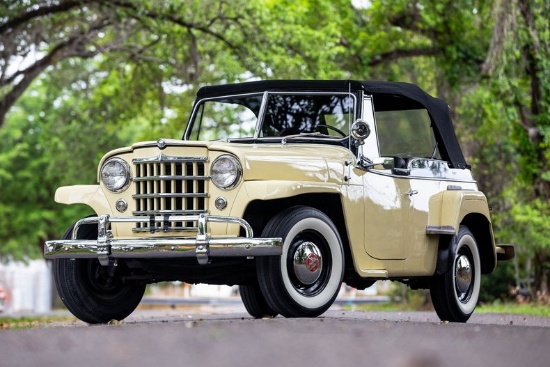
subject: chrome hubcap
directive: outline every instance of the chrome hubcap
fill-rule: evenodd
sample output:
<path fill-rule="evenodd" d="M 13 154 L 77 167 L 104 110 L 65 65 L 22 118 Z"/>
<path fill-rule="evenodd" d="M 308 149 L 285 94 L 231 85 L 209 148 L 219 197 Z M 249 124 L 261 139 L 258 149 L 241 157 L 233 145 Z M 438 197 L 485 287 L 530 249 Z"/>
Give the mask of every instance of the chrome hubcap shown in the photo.
<path fill-rule="evenodd" d="M 466 255 L 461 255 L 457 257 L 455 269 L 455 277 L 457 294 L 460 300 L 463 301 L 468 297 L 468 292 L 470 288 L 472 281 L 472 275 L 473 277 L 472 268 L 469 260 Z"/>
<path fill-rule="evenodd" d="M 299 282 L 306 286 L 315 283 L 319 278 L 322 272 L 323 264 L 321 253 L 318 247 L 312 242 L 304 242 L 297 246 L 293 259 L 293 265 L 294 273 Z"/>

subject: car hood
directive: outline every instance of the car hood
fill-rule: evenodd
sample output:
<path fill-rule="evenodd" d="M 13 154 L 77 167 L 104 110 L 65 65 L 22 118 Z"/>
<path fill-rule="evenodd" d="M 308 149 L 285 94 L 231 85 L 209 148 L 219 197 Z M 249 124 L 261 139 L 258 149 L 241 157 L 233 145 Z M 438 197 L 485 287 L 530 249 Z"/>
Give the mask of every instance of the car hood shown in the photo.
<path fill-rule="evenodd" d="M 325 144 L 308 144 L 300 143 L 246 144 L 220 141 L 204 142 L 160 139 L 156 141 L 140 142 L 127 147 L 114 150 L 105 155 L 100 162 L 99 170 L 105 160 L 113 156 L 122 156 L 130 154 L 134 157 L 149 157 L 161 154 L 169 156 L 191 156 L 210 157 L 224 152 L 235 155 L 241 161 L 245 181 L 269 179 L 274 180 L 291 180 L 295 181 L 312 180 L 323 182 L 342 182 L 344 175 L 344 167 L 355 159 L 349 150 L 343 147 Z"/>

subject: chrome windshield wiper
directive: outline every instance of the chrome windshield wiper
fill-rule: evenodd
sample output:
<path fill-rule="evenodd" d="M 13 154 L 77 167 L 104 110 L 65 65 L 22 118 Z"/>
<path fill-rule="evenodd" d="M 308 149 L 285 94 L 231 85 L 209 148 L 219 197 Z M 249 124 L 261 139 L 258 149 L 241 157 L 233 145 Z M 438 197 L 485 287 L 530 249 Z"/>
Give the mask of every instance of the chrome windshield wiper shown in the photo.
<path fill-rule="evenodd" d="M 310 132 L 308 133 L 303 133 L 285 136 L 283 137 L 281 143 L 285 144 L 287 140 L 291 139 L 302 138 L 328 138 L 333 139 L 338 138 L 333 136 L 332 136 L 318 132 Z"/>

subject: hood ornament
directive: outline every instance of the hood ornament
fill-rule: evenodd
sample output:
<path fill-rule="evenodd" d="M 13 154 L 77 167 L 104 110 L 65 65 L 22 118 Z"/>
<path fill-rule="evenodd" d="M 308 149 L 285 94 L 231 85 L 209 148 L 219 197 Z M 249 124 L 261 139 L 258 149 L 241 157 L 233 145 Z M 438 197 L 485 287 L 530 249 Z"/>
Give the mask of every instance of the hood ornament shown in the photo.
<path fill-rule="evenodd" d="M 157 145 L 160 150 L 163 150 L 167 145 L 166 141 L 162 138 L 157 140 Z"/>

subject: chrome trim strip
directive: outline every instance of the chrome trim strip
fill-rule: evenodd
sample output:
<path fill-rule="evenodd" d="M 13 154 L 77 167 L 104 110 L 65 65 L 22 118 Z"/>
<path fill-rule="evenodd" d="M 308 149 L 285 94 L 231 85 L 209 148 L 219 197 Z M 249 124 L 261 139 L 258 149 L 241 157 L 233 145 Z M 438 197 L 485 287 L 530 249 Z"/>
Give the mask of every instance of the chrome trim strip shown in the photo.
<path fill-rule="evenodd" d="M 165 155 L 161 152 L 158 156 L 145 158 L 135 158 L 131 161 L 135 164 L 150 163 L 195 163 L 208 162 L 208 157 L 192 157 L 170 156 Z"/>
<path fill-rule="evenodd" d="M 163 198 L 188 198 L 192 197 L 203 198 L 207 198 L 209 194 L 205 193 L 156 193 L 154 194 L 136 194 L 132 195 L 132 198 L 137 199 L 142 199 Z"/>
<path fill-rule="evenodd" d="M 456 231 L 455 227 L 451 226 L 432 226 L 428 225 L 427 227 L 426 225 L 426 234 L 429 235 L 455 235 Z"/>
<path fill-rule="evenodd" d="M 148 216 L 155 215 L 153 216 L 166 215 L 198 215 L 204 213 L 206 213 L 206 210 L 146 210 L 142 211 L 133 211 L 132 214 L 138 216 Z"/>
<path fill-rule="evenodd" d="M 268 96 L 268 92 L 266 91 L 265 91 L 262 96 L 262 102 L 260 108 L 258 120 L 257 119 L 254 135 L 254 139 L 256 139 L 260 138 L 261 127 L 263 126 L 264 121 L 265 117 L 265 113 L 267 109 Z"/>
<path fill-rule="evenodd" d="M 167 227 L 163 226 L 162 228 L 156 228 L 155 231 L 162 232 L 182 232 L 197 231 L 199 227 L 173 227 L 171 226 Z M 132 231 L 138 233 L 151 233 L 151 228 L 147 227 L 143 227 L 145 228 L 132 228 Z"/>
<path fill-rule="evenodd" d="M 155 176 L 135 177 L 134 176 L 133 181 L 137 182 L 152 181 L 166 181 L 179 180 L 183 181 L 188 180 L 198 180 L 203 181 L 210 180 L 210 176 L 169 176 L 163 175 L 165 176 Z"/>
<path fill-rule="evenodd" d="M 379 170 L 373 169 L 366 170 L 370 173 L 393 178 L 404 179 L 426 180 L 433 181 L 444 181 L 466 183 L 477 183 L 477 180 L 462 179 L 458 178 L 440 178 L 428 177 L 416 176 L 411 174 L 406 176 L 383 172 Z"/>
<path fill-rule="evenodd" d="M 458 191 L 463 190 L 462 186 L 458 185 L 448 185 L 447 188 L 448 191 Z"/>

